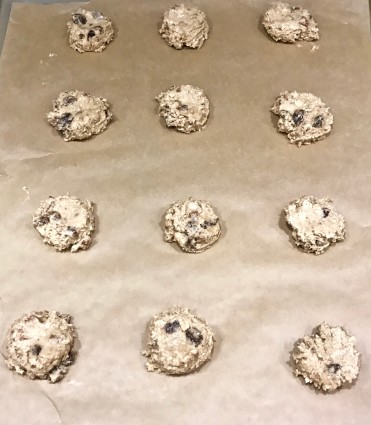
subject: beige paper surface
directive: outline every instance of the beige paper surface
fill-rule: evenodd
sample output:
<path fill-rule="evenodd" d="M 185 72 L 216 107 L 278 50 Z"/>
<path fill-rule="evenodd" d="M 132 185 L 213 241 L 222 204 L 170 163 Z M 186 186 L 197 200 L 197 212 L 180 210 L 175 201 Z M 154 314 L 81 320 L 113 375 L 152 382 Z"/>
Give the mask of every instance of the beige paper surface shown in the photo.
<path fill-rule="evenodd" d="M 14 5 L 0 65 L 0 167 L 1 213 L 0 330 L 2 338 L 11 322 L 24 313 L 36 309 L 55 309 L 73 315 L 79 334 L 79 357 L 62 383 L 33 382 L 11 372 L 0 362 L 0 422 L 9 425 L 140 425 L 224 425 L 301 424 L 370 425 L 371 412 L 370 355 L 371 351 L 370 264 L 371 236 L 370 168 L 371 56 L 367 19 L 345 2 L 306 1 L 320 26 L 319 50 L 311 52 L 312 43 L 300 47 L 274 43 L 263 33 L 259 20 L 269 1 L 197 1 L 210 20 L 211 36 L 200 51 L 176 51 L 165 44 L 156 32 L 164 9 L 171 4 L 167 1 L 104 0 L 91 4 L 115 20 L 118 38 L 101 54 L 79 54 L 68 47 L 65 23 L 76 4 L 46 6 Z M 216 333 L 216 348 L 211 362 L 197 373 L 179 378 L 147 373 L 141 352 L 145 339 L 145 328 L 152 315 L 174 304 L 188 306 L 208 321 Z M 294 342 L 322 321 L 347 326 L 357 338 L 363 361 L 360 377 L 354 386 L 331 395 L 318 394 L 293 376 L 288 361 Z M 67 193 L 96 202 L 98 228 L 90 251 L 60 254 L 45 245 L 32 226 L 32 215 L 42 198 Z M 347 218 L 347 240 L 318 257 L 300 252 L 291 243 L 280 212 L 287 203 L 304 194 L 332 197 L 338 210 Z M 223 236 L 215 246 L 201 255 L 186 254 L 162 240 L 161 217 L 172 202 L 189 196 L 210 200 L 222 219 Z M 298 148 L 275 130 L 276 118 L 268 111 L 276 96 L 283 90 L 313 91 L 331 108 L 336 121 L 330 137 L 310 146 Z M 46 115 L 59 91 L 78 89 L 108 98 L 116 119 L 105 132 L 87 142 L 67 143 L 47 124 Z M 213 107 L 207 128 L 198 134 L 185 135 L 166 129 L 158 117 L 155 96 L 172 85 L 185 83 L 203 87 Z"/>

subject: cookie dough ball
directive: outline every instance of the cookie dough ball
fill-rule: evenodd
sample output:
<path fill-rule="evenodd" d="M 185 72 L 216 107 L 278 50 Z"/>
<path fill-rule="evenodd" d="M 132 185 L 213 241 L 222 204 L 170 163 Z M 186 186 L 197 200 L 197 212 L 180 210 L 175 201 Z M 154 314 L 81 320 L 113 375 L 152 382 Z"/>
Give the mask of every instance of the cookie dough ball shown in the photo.
<path fill-rule="evenodd" d="M 298 6 L 291 7 L 288 3 L 278 2 L 265 12 L 263 19 L 263 25 L 268 33 L 274 40 L 289 43 L 294 43 L 297 41 L 314 41 L 319 39 L 319 31 L 316 23 L 313 19 L 309 11 Z"/>
<path fill-rule="evenodd" d="M 272 112 L 279 116 L 278 125 L 278 131 L 286 133 L 290 143 L 296 143 L 299 147 L 323 139 L 331 130 L 333 122 L 333 115 L 329 112 L 329 108 L 321 101 L 321 99 L 310 93 L 299 93 L 296 91 L 286 91 L 281 93 L 272 107 Z"/>
<path fill-rule="evenodd" d="M 88 200 L 82 201 L 72 196 L 67 195 L 63 196 L 59 196 L 55 198 L 51 196 L 46 200 L 41 202 L 40 206 L 34 214 L 33 219 L 33 225 L 43 238 L 44 242 L 54 247 L 56 251 L 70 250 L 72 252 L 76 252 L 80 249 L 84 250 L 88 249 L 92 241 L 92 235 L 95 229 L 94 210 L 93 204 Z"/>
<path fill-rule="evenodd" d="M 79 9 L 78 11 L 72 14 L 72 18 L 67 24 L 67 29 L 69 36 L 69 42 L 71 47 L 80 53 L 89 52 L 102 52 L 106 47 L 114 38 L 114 28 L 111 20 L 106 17 L 99 11 L 88 11 L 84 9 Z"/>
<path fill-rule="evenodd" d="M 296 245 L 308 253 L 313 253 L 317 255 L 324 253 L 330 245 L 345 239 L 345 219 L 334 209 L 332 200 L 328 198 L 317 198 L 313 196 L 303 196 L 291 203 L 285 208 L 286 222 L 292 230 L 292 234 Z"/>
<path fill-rule="evenodd" d="M 57 100 L 53 102 L 53 111 L 49 112 L 47 116 L 48 122 L 60 132 L 65 142 L 76 140 L 83 140 L 100 133 L 104 131 L 111 120 L 113 116 L 109 108 L 109 104 L 107 100 L 101 97 L 92 96 L 82 91 L 67 91 L 59 94 Z"/>
<path fill-rule="evenodd" d="M 75 328 L 71 323 L 71 316 L 53 311 L 39 311 L 26 314 L 12 324 L 8 332 L 6 339 L 6 348 L 7 354 L 5 360 L 6 365 L 9 369 L 14 370 L 21 375 L 25 375 L 32 379 L 48 379 L 53 383 L 62 379 L 67 372 L 70 365 L 74 362 L 75 354 L 73 348 L 75 337 Z"/>
<path fill-rule="evenodd" d="M 176 242 L 183 251 L 191 253 L 200 253 L 211 247 L 219 238 L 221 233 L 221 229 L 218 217 L 211 206 L 207 201 L 195 200 L 191 197 L 184 201 L 177 201 L 167 210 L 165 214 L 164 237 L 166 242 Z"/>
<path fill-rule="evenodd" d="M 306 384 L 312 384 L 318 389 L 325 391 L 333 391 L 340 387 L 346 383 L 350 383 L 358 377 L 360 365 L 360 355 L 355 345 L 355 338 L 349 335 L 343 327 L 330 327 L 325 321 L 316 328 L 314 334 L 307 336 L 297 342 L 292 355 L 295 366 L 295 372 L 296 376 L 302 376 Z"/>
<path fill-rule="evenodd" d="M 160 94 L 156 99 L 159 103 L 159 116 L 164 118 L 167 127 L 174 127 L 177 131 L 188 134 L 195 131 L 200 131 L 205 127 L 209 114 L 209 102 L 202 89 L 200 89 L 191 85 L 183 85 L 179 86 L 173 86 L 167 91 Z"/>
<path fill-rule="evenodd" d="M 194 315 L 187 308 L 174 307 L 166 311 L 159 314 L 155 315 L 150 324 L 147 344 L 147 348 L 142 354 L 149 358 L 146 364 L 148 371 L 162 372 L 169 375 L 177 375 L 186 374 L 194 371 L 202 366 L 207 361 L 211 358 L 214 343 L 213 332 L 205 321 Z"/>
<path fill-rule="evenodd" d="M 163 23 L 159 32 L 166 42 L 171 46 L 177 49 L 181 49 L 184 47 L 200 49 L 204 42 L 208 38 L 209 26 L 207 22 L 205 13 L 194 7 L 185 7 L 182 3 L 180 6 L 176 5 L 172 7 L 164 13 Z"/>

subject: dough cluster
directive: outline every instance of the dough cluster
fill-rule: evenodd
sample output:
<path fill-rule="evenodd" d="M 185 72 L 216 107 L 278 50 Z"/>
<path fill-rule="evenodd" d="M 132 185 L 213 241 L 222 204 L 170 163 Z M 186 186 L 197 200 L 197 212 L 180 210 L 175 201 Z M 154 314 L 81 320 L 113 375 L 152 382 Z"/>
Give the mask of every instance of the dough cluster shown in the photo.
<path fill-rule="evenodd" d="M 209 26 L 207 22 L 205 13 L 194 7 L 185 7 L 182 3 L 179 7 L 178 5 L 173 6 L 165 12 L 162 25 L 159 31 L 164 40 L 171 46 L 177 49 L 181 49 L 184 47 L 199 49 L 208 37 Z"/>
<path fill-rule="evenodd" d="M 263 25 L 268 33 L 274 40 L 289 43 L 294 43 L 297 41 L 314 41 L 319 39 L 319 31 L 316 23 L 313 19 L 309 11 L 298 6 L 291 7 L 288 3 L 278 2 L 265 12 L 263 19 Z"/>
<path fill-rule="evenodd" d="M 82 91 L 66 91 L 59 94 L 58 98 L 53 104 L 53 111 L 49 112 L 47 116 L 49 123 L 61 133 L 65 141 L 79 140 L 83 140 L 100 133 L 104 131 L 108 124 L 112 119 L 112 114 L 109 108 L 109 104 L 107 100 L 101 97 L 92 96 Z"/>
<path fill-rule="evenodd" d="M 287 223 L 293 230 L 292 235 L 297 246 L 301 248 L 307 253 L 322 254 L 330 245 L 345 239 L 345 219 L 338 213 L 334 209 L 332 200 L 328 198 L 317 198 L 313 196 L 303 196 L 291 203 L 285 208 L 286 219 Z"/>
<path fill-rule="evenodd" d="M 147 347 L 143 353 L 148 359 L 146 364 L 148 371 L 162 372 L 169 375 L 177 375 L 186 374 L 195 371 L 211 358 L 214 342 L 212 331 L 206 322 L 193 314 L 187 308 L 173 307 L 166 311 L 155 315 L 150 323 Z"/>
<path fill-rule="evenodd" d="M 100 52 L 105 49 L 108 44 L 114 39 L 114 28 L 111 20 L 106 17 L 99 11 L 88 11 L 84 9 L 79 9 L 78 11 L 72 14 L 72 18 L 67 24 L 67 29 L 69 36 L 69 42 L 71 47 L 80 53 L 89 52 Z"/>
<path fill-rule="evenodd" d="M 189 134 L 189 133 L 202 130 L 205 126 L 209 115 L 209 102 L 202 89 L 189 85 L 182 85 L 180 86 L 173 86 L 167 91 L 160 94 L 156 99 L 159 103 L 159 115 L 165 119 L 167 127 L 174 127 L 177 131 Z"/>
<path fill-rule="evenodd" d="M 71 316 L 53 311 L 34 311 L 23 316 L 12 324 L 7 334 L 6 340 L 7 340 L 6 348 L 7 354 L 5 361 L 8 368 L 15 371 L 21 375 L 25 375 L 32 379 L 48 379 L 53 383 L 62 379 L 67 372 L 70 365 L 74 362 L 75 354 L 73 350 L 75 335 L 75 328 L 71 323 Z"/>
<path fill-rule="evenodd" d="M 279 116 L 278 124 L 278 128 L 280 132 L 286 133 L 290 143 L 296 143 L 299 147 L 323 139 L 331 130 L 333 122 L 333 116 L 330 112 L 328 107 L 316 96 L 310 93 L 299 93 L 296 91 L 285 91 L 279 95 L 272 107 L 272 112 Z"/>
<path fill-rule="evenodd" d="M 40 206 L 34 214 L 33 219 L 33 225 L 43 238 L 44 242 L 54 247 L 56 251 L 72 250 L 70 252 L 76 252 L 80 249 L 85 250 L 90 246 L 92 239 L 92 235 L 95 229 L 94 210 L 93 204 L 89 200 L 83 201 L 71 196 L 66 195 L 64 196 L 59 196 L 55 198 L 51 196 L 46 200 L 41 202 Z"/>
<path fill-rule="evenodd" d="M 360 366 L 360 355 L 355 345 L 355 338 L 349 335 L 345 329 L 341 327 L 331 327 L 324 322 L 317 327 L 313 335 L 307 336 L 297 342 L 293 352 L 293 358 L 295 365 L 295 372 L 296 376 L 302 376 L 307 384 L 312 384 L 318 389 L 325 391 L 333 391 L 340 387 L 346 383 L 350 383 L 358 377 Z"/>
<path fill-rule="evenodd" d="M 191 197 L 184 201 L 177 201 L 168 209 L 165 215 L 164 237 L 166 242 L 176 242 L 183 251 L 191 253 L 200 253 L 211 247 L 218 239 L 221 233 L 221 229 L 218 217 L 211 206 L 207 201 L 195 200 Z"/>

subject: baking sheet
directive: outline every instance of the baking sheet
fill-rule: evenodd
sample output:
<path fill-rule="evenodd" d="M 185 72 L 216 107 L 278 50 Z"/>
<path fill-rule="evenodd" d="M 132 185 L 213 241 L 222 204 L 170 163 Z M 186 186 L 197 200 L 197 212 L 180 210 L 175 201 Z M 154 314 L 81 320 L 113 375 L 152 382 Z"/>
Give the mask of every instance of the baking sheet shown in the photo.
<path fill-rule="evenodd" d="M 79 334 L 79 358 L 61 383 L 32 382 L 7 370 L 0 361 L 1 422 L 11 425 L 83 425 L 258 424 L 306 424 L 369 425 L 371 410 L 370 354 L 371 298 L 369 286 L 371 233 L 369 116 L 371 103 L 370 42 L 364 17 L 340 2 L 307 1 L 320 26 L 321 38 L 315 51 L 311 42 L 300 47 L 273 43 L 263 32 L 259 20 L 269 1 L 230 2 L 201 0 L 196 3 L 207 13 L 211 26 L 210 38 L 200 51 L 177 51 L 168 47 L 156 32 L 168 1 L 110 0 L 90 3 L 115 20 L 118 37 L 102 54 L 79 54 L 68 47 L 64 23 L 78 3 L 43 6 L 14 4 L 0 65 L 0 139 L 1 237 L 0 332 L 2 337 L 10 323 L 24 313 L 36 309 L 54 309 L 73 315 Z M 216 335 L 216 348 L 211 362 L 196 374 L 177 378 L 148 373 L 141 352 L 145 339 L 145 328 L 152 315 L 174 304 L 186 305 L 208 320 Z M 322 321 L 347 326 L 357 338 L 363 361 L 361 373 L 355 385 L 331 395 L 318 394 L 293 376 L 288 357 L 295 341 Z M 87 252 L 61 254 L 44 245 L 32 226 L 32 215 L 42 198 L 67 193 L 96 202 L 98 226 L 93 245 Z M 332 197 L 347 221 L 348 238 L 319 257 L 304 254 L 293 247 L 282 219 L 282 207 L 302 194 Z M 281 90 L 312 91 L 331 107 L 336 120 L 332 134 L 325 140 L 300 149 L 288 143 L 284 135 L 277 133 L 269 108 Z M 190 196 L 211 201 L 221 218 L 224 232 L 218 243 L 202 255 L 189 255 L 162 241 L 160 222 L 164 212 L 172 202 Z M 109 99 L 116 119 L 104 133 L 87 142 L 67 143 L 47 124 L 45 116 L 60 91 L 77 88 Z M 199 134 L 185 135 L 166 129 L 157 116 L 155 96 L 175 83 L 203 87 L 212 104 L 209 126 Z"/>

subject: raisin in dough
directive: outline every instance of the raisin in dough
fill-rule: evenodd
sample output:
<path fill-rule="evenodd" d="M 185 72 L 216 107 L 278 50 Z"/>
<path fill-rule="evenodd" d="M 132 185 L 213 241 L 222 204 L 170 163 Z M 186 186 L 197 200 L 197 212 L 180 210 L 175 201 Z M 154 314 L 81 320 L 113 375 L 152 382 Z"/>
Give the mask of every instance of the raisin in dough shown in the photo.
<path fill-rule="evenodd" d="M 114 28 L 111 20 L 106 17 L 99 11 L 87 11 L 84 9 L 79 9 L 78 11 L 72 14 L 72 18 L 67 24 L 67 29 L 69 36 L 69 42 L 71 47 L 80 53 L 89 52 L 102 52 L 106 47 L 114 38 Z"/>
<path fill-rule="evenodd" d="M 83 140 L 100 133 L 104 131 L 109 123 L 112 119 L 112 114 L 109 108 L 109 104 L 107 100 L 101 97 L 92 96 L 82 91 L 67 91 L 59 94 L 57 100 L 53 102 L 53 110 L 47 114 L 48 122 L 60 132 L 65 142 L 76 140 Z"/>
<path fill-rule="evenodd" d="M 200 253 L 211 247 L 218 239 L 221 233 L 221 229 L 219 219 L 208 202 L 188 198 L 187 200 L 175 202 L 167 211 L 165 215 L 164 237 L 166 242 L 176 242 L 183 251 L 191 253 Z"/>
<path fill-rule="evenodd" d="M 206 322 L 193 314 L 187 308 L 173 307 L 166 311 L 155 315 L 150 324 L 146 350 L 142 354 L 148 358 L 146 365 L 148 371 L 162 372 L 169 375 L 177 375 L 186 374 L 194 371 L 202 366 L 207 361 L 211 358 L 214 342 L 213 334 L 211 329 Z"/>
<path fill-rule="evenodd" d="M 66 195 L 64 196 L 59 196 L 55 198 L 51 196 L 46 200 L 41 202 L 40 206 L 33 216 L 33 225 L 43 238 L 44 242 L 54 247 L 56 251 L 70 250 L 72 252 L 76 252 L 80 249 L 85 250 L 89 247 L 92 241 L 92 235 L 95 229 L 94 210 L 93 204 L 89 200 L 82 201 L 72 196 Z"/>
<path fill-rule="evenodd" d="M 164 118 L 167 127 L 173 127 L 180 132 L 189 134 L 189 133 L 202 130 L 205 126 L 209 115 L 209 102 L 202 89 L 200 89 L 191 85 L 183 85 L 179 86 L 173 86 L 167 91 L 160 94 L 156 99 L 159 103 L 159 116 Z"/>
<path fill-rule="evenodd" d="M 278 124 L 278 128 L 280 132 L 286 133 L 290 143 L 296 143 L 299 147 L 323 139 L 331 130 L 333 122 L 333 115 L 329 112 L 329 108 L 317 97 L 310 93 L 299 93 L 295 91 L 286 91 L 281 93 L 272 107 L 272 112 L 279 116 Z"/>
<path fill-rule="evenodd" d="M 350 383 L 356 379 L 359 373 L 360 365 L 360 355 L 355 345 L 355 338 L 349 335 L 343 327 L 330 327 L 325 321 L 316 328 L 314 334 L 307 336 L 297 342 L 292 356 L 295 366 L 295 372 L 296 376 L 302 376 L 306 384 L 312 384 L 318 389 L 325 391 L 333 391 L 340 387 L 346 383 Z"/>
<path fill-rule="evenodd" d="M 173 6 L 165 12 L 162 25 L 159 31 L 161 35 L 167 43 L 168 45 L 178 49 L 185 47 L 197 49 L 201 48 L 205 40 L 208 38 L 209 26 L 207 22 L 205 13 L 194 7 L 186 7 L 182 4 Z"/>
<path fill-rule="evenodd" d="M 332 200 L 328 198 L 318 198 L 311 196 L 302 196 L 297 200 L 289 204 L 285 209 L 286 221 L 290 228 L 292 228 L 292 234 L 296 245 L 308 253 L 313 253 L 317 255 L 324 253 L 330 245 L 345 239 L 345 219 L 338 213 L 334 209 Z"/>
<path fill-rule="evenodd" d="M 319 39 L 319 31 L 316 23 L 313 19 L 309 11 L 298 6 L 291 7 L 288 3 L 278 2 L 265 12 L 263 19 L 263 25 L 270 37 L 277 41 L 289 43 L 294 43 L 297 41 L 314 41 Z"/>
<path fill-rule="evenodd" d="M 53 383 L 61 380 L 68 371 L 69 366 L 73 363 L 76 354 L 73 350 L 74 342 L 76 333 L 75 328 L 71 322 L 71 316 L 53 311 L 34 311 L 23 316 L 12 324 L 7 334 L 6 341 L 6 348 L 7 354 L 5 360 L 6 365 L 9 369 L 14 370 L 21 375 L 25 375 L 32 379 L 48 379 Z"/>

